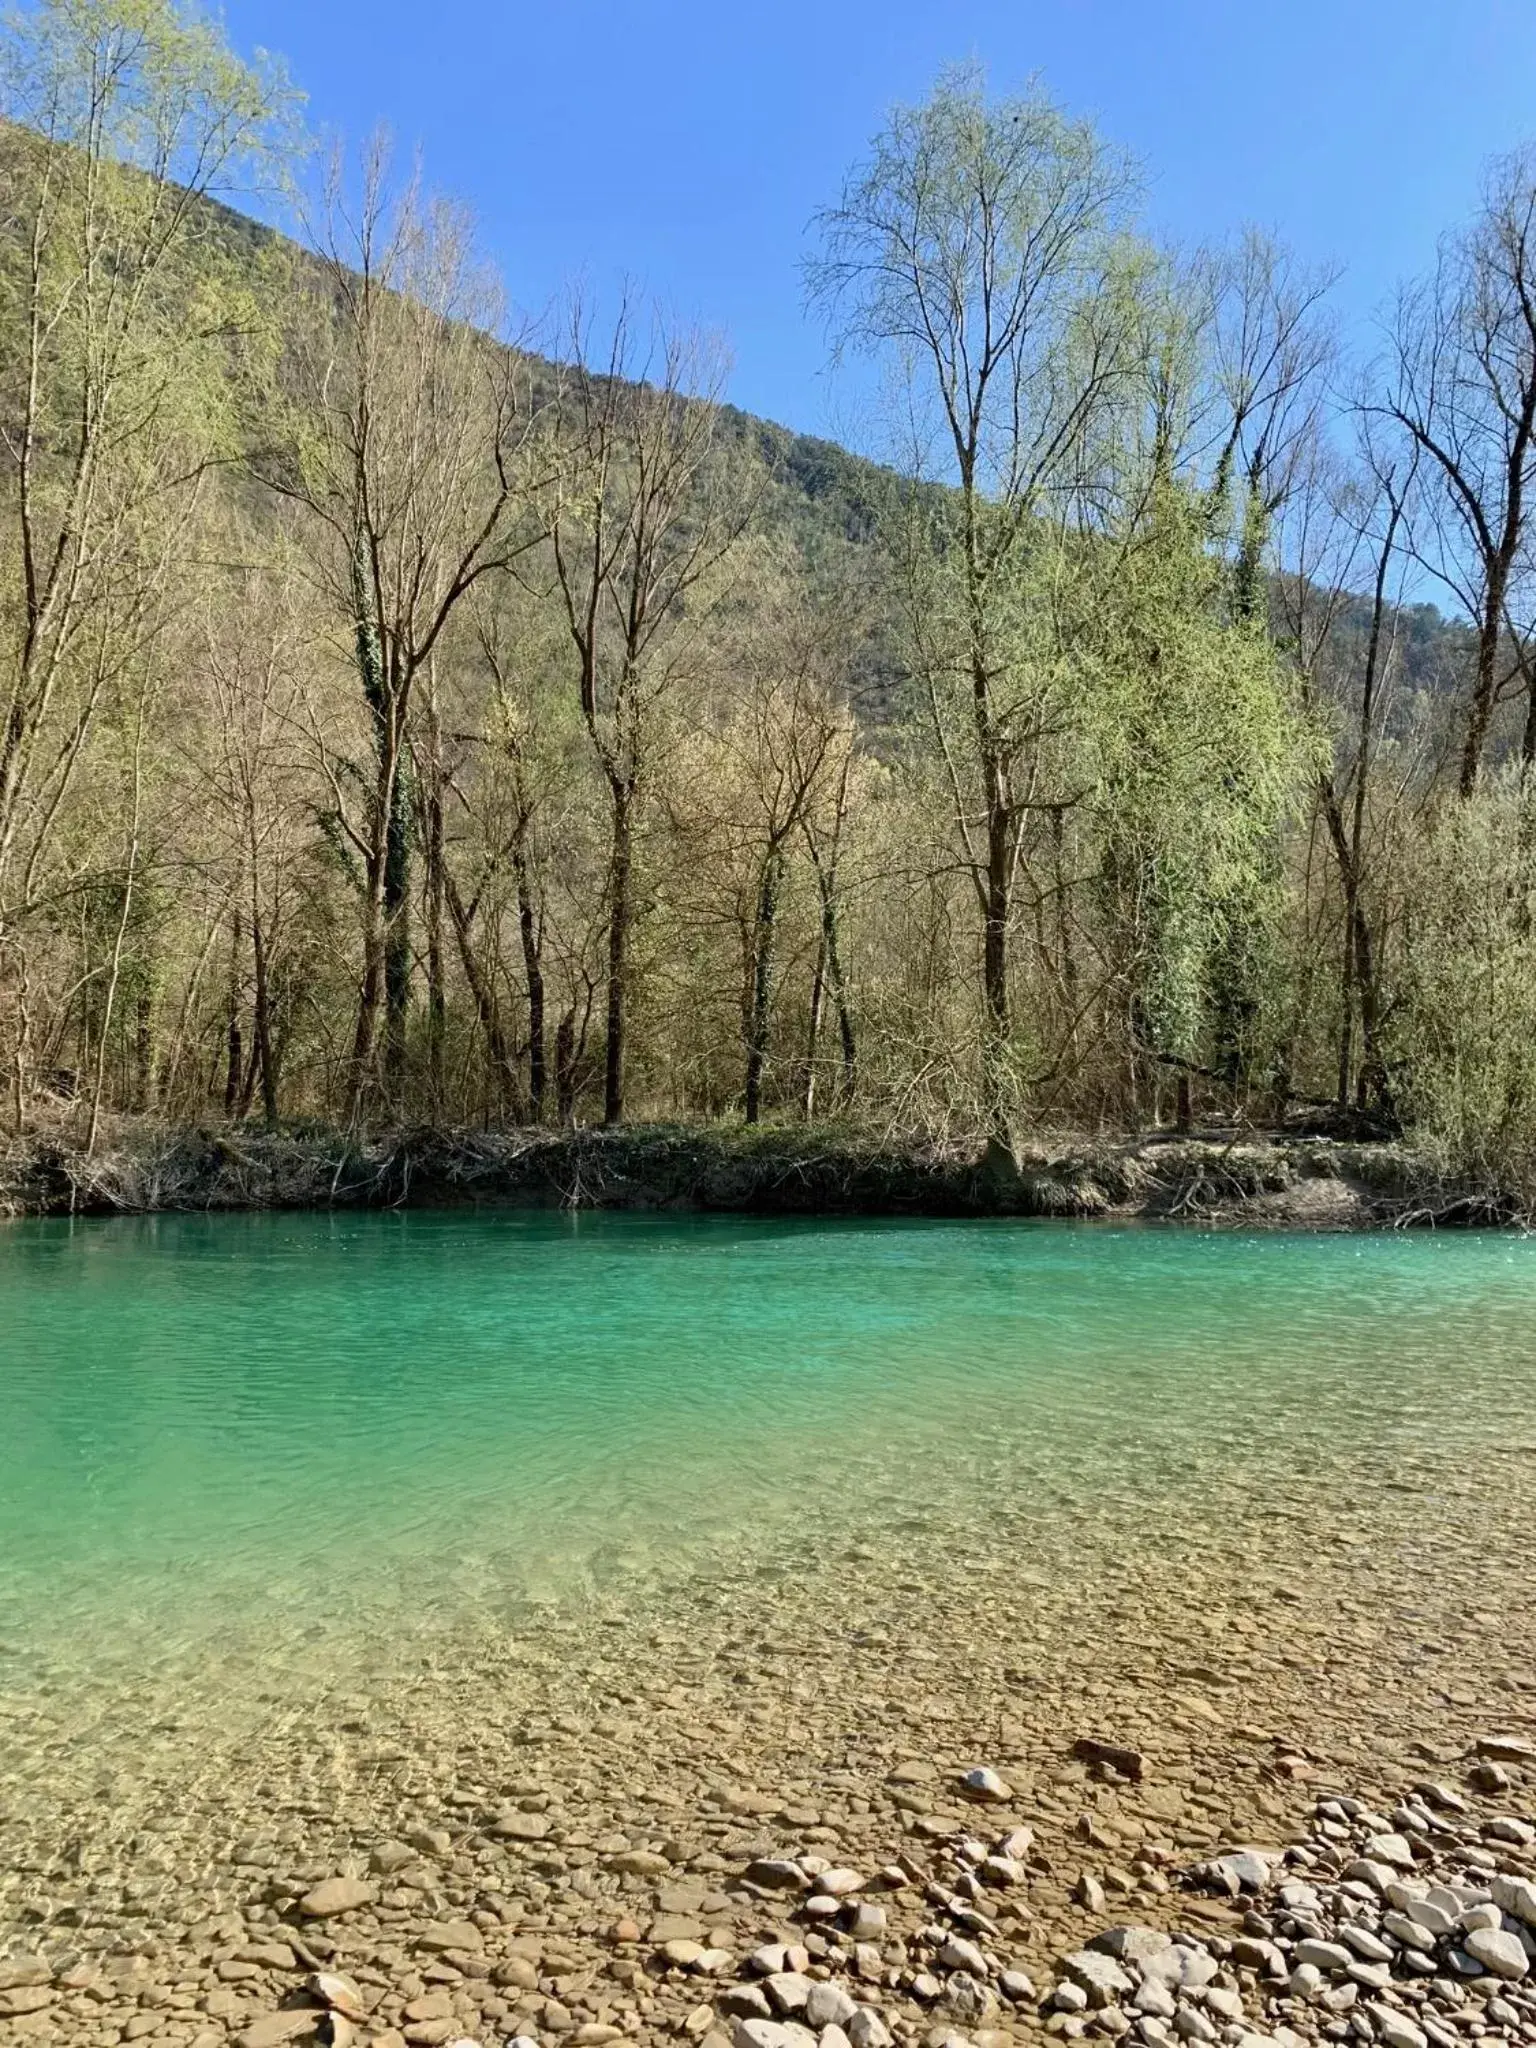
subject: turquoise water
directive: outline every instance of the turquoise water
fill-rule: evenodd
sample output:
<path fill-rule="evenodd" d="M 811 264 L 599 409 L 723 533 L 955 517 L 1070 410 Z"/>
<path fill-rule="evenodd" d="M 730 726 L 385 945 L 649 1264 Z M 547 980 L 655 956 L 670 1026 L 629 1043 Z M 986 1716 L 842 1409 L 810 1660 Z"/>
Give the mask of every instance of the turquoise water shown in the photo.
<path fill-rule="evenodd" d="M 450 1626 L 458 1615 L 542 1599 L 599 1601 L 800 1531 L 811 1543 L 879 1538 L 915 1515 L 985 1516 L 1000 1498 L 1041 1528 L 1108 1491 L 1155 1514 L 1216 1512 L 1248 1483 L 1274 1491 L 1325 1476 L 1371 1486 L 1536 1440 L 1536 1244 L 1504 1236 L 1240 1236 L 1039 1224 L 743 1221 L 646 1216 L 421 1214 L 25 1222 L 0 1230 L 0 1637 L 12 1651 L 50 1644 L 101 1657 L 149 1640 L 186 1648 L 235 1627 Z"/>

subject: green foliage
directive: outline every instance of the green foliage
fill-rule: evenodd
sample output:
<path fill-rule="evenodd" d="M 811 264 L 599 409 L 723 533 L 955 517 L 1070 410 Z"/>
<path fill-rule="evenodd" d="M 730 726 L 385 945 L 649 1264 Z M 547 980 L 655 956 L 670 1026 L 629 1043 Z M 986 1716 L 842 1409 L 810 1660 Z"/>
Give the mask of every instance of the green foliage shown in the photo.
<path fill-rule="evenodd" d="M 1472 798 L 1440 809 L 1411 850 L 1403 968 L 1388 1050 L 1406 1114 L 1421 1131 L 1439 1141 L 1452 1168 L 1487 1188 L 1536 1194 L 1536 795 L 1508 773 Z"/>
<path fill-rule="evenodd" d="M 1280 661 L 1266 633 L 1239 614 L 1231 602 L 1229 571 L 1208 543 L 1209 508 L 1203 493 L 1164 476 L 1154 481 L 1144 513 L 1113 556 L 1113 570 L 1090 578 L 1096 609 L 1086 628 L 1093 683 L 1085 707 L 1099 771 L 1094 801 L 1103 841 L 1103 884 L 1113 912 L 1132 1011 L 1149 1051 L 1198 1061 L 1211 1049 L 1215 1006 L 1233 1001 L 1232 970 L 1251 978 L 1283 909 L 1275 852 L 1281 828 L 1298 804 L 1310 751 Z"/>
<path fill-rule="evenodd" d="M 1232 259 L 1170 257 L 1134 234 L 1124 159 L 1036 93 L 995 100 L 972 69 L 893 117 L 829 214 L 813 281 L 848 346 L 881 348 L 898 383 L 897 461 L 886 469 L 716 405 L 704 350 L 659 329 L 640 384 L 502 348 L 500 303 L 459 216 L 365 166 L 363 202 L 306 252 L 239 219 L 213 196 L 271 168 L 290 134 L 291 98 L 272 70 L 239 64 L 208 20 L 167 0 L 38 0 L 3 31 L 0 400 L 28 429 L 9 451 L 0 550 L 0 1050 L 24 1109 L 27 1062 L 101 1075 L 106 1102 L 199 1115 L 269 1090 L 269 1113 L 358 1102 L 360 1006 L 384 956 L 389 1045 L 369 1107 L 396 1117 L 596 1116 L 622 1010 L 630 1097 L 641 1114 L 790 1117 L 830 1104 L 891 1131 L 1007 1138 L 1027 1119 L 1102 1123 L 1164 1114 L 1174 1067 L 1204 1113 L 1239 1114 L 1290 1097 L 1392 1099 L 1487 1185 L 1536 1184 L 1536 815 L 1512 780 L 1448 808 L 1436 778 L 1461 706 L 1470 636 L 1429 613 L 1344 600 L 1310 668 L 1267 616 L 1303 609 L 1305 575 L 1272 576 L 1317 392 L 1314 338 L 1284 320 L 1285 271 L 1259 237 Z M 64 566 L 52 598 L 30 588 L 27 551 Z M 1384 643 L 1362 740 L 1362 662 Z"/>

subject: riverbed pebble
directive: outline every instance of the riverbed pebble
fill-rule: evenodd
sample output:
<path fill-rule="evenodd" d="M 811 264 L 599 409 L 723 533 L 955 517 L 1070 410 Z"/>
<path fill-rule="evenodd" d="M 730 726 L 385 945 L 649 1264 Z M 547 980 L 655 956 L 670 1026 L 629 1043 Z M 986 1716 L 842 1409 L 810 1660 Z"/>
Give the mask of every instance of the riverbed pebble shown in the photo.
<path fill-rule="evenodd" d="M 1070 2031 L 1096 2007 L 1128 2006 L 1142 2041 L 1156 2048 L 1168 2026 L 1185 2042 L 1378 2041 L 1386 2048 L 1451 2048 L 1452 2043 L 1536 2042 L 1536 2001 L 1524 1987 L 1536 1960 L 1536 1883 L 1521 1869 L 1490 1867 L 1486 1855 L 1487 1827 L 1461 1827 L 1400 1806 L 1395 1817 L 1413 1832 L 1396 1839 L 1362 1800 L 1321 1799 L 1314 1810 L 1312 1835 L 1264 1858 L 1269 1882 L 1243 1885 L 1231 1851 L 1187 1868 L 1185 1886 L 1247 1901 L 1240 1937 L 1122 1925 L 1099 1934 L 1089 1948 L 1061 1955 L 1059 1982 L 1045 1994 L 1041 2012 L 1051 2030 Z M 1204 1954 L 1210 1967 L 1202 1984 L 1181 1984 L 1168 1958 Z M 1518 1854 L 1527 1847 L 1515 1829 L 1496 1836 Z M 1435 1812 L 1454 1817 L 1457 1807 L 1441 1801 Z"/>
<path fill-rule="evenodd" d="M 1359 1512 L 1326 1475 L 1265 1473 L 1262 1516 L 1191 1423 L 1186 1507 L 1163 1527 L 1148 1517 L 1150 1474 L 1084 1468 L 1058 1521 L 1041 1524 L 1030 1474 L 969 1475 L 979 1512 L 876 1543 L 853 1541 L 811 1497 L 779 1549 L 635 1601 L 594 1585 L 588 1609 L 535 1601 L 439 1637 L 425 1613 L 411 1664 L 383 1619 L 379 1641 L 260 1643 L 201 1678 L 176 1660 L 132 1674 L 112 1701 L 77 1688 L 70 1668 L 0 1662 L 0 2048 L 213 2048 L 356 2035 L 352 2048 L 731 2046 L 741 2026 L 814 2048 L 1017 2048 L 1046 2038 L 1158 2048 L 1197 2038 L 1217 2048 L 1536 2048 L 1536 1758 L 1520 1747 L 1536 1720 L 1536 1645 L 1518 1559 L 1535 1492 L 1519 1455 L 1469 1472 L 1442 1451 L 1396 1469 L 1413 1483 Z M 1425 1489 L 1444 1489 L 1455 1508 L 1427 1515 Z M 992 1772 L 1006 1797 L 966 1783 Z M 786 2005 L 764 1987 L 796 1978 Z"/>

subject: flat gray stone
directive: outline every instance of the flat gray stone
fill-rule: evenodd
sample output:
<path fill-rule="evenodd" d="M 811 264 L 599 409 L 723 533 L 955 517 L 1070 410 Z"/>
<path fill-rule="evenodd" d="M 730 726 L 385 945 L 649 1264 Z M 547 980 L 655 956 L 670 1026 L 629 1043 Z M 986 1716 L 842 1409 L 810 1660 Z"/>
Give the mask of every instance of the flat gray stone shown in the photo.
<path fill-rule="evenodd" d="M 1506 1913 L 1536 1930 L 1536 1883 L 1523 1878 L 1499 1875 L 1493 1878 L 1490 1886 L 1494 1902 Z"/>
<path fill-rule="evenodd" d="M 1136 1962 L 1172 1947 L 1171 1938 L 1165 1931 L 1143 1926 L 1125 1925 L 1110 1928 L 1093 1938 L 1088 1945 L 1089 1949 L 1107 1954 L 1118 1959 Z"/>
<path fill-rule="evenodd" d="M 1467 1934 L 1464 1944 L 1466 1951 L 1491 1974 L 1508 1981 L 1516 1981 L 1526 1976 L 1530 1966 L 1524 1947 L 1516 1936 L 1503 1930 L 1479 1927 Z"/>
<path fill-rule="evenodd" d="M 1388 1865 L 1399 1870 L 1412 1870 L 1415 1866 L 1414 1852 L 1406 1837 L 1396 1831 L 1373 1835 L 1365 1844 L 1365 1856 L 1369 1860 Z"/>
<path fill-rule="evenodd" d="M 757 1984 L 735 1984 L 725 1988 L 716 1995 L 714 2002 L 719 2011 L 729 2018 L 771 2018 L 771 2009 L 766 1995 Z"/>
<path fill-rule="evenodd" d="M 1428 2048 L 1427 2038 L 1422 2029 L 1396 2008 L 1380 2003 L 1375 2003 L 1366 2008 L 1374 2025 L 1377 2037 L 1385 2048 Z"/>
<path fill-rule="evenodd" d="M 1219 1877 L 1229 1877 L 1240 1890 L 1257 1891 L 1264 1889 L 1270 1881 L 1272 1867 L 1270 1859 L 1253 1850 L 1243 1850 L 1224 1855 L 1213 1862 L 1211 1869 Z"/>
<path fill-rule="evenodd" d="M 1061 1967 L 1069 1979 L 1085 1992 L 1093 2002 L 1102 2005 L 1133 1989 L 1133 1980 L 1112 1957 L 1097 1951 L 1083 1950 L 1064 1955 L 1061 1960 Z"/>
<path fill-rule="evenodd" d="M 1390 1944 L 1372 1931 L 1354 1923 L 1344 1923 L 1339 1929 L 1339 1941 L 1354 1950 L 1355 1954 L 1368 1962 L 1390 1964 L 1393 1959 L 1394 1952 Z"/>
<path fill-rule="evenodd" d="M 417 1946 L 432 1952 L 443 1953 L 454 1951 L 477 1953 L 484 1948 L 484 1938 L 479 1928 L 469 1921 L 431 1922 L 422 1928 L 416 1939 Z"/>
<path fill-rule="evenodd" d="M 1423 1954 L 1433 1953 L 1436 1937 L 1429 1929 L 1405 1913 L 1390 1911 L 1383 1915 L 1382 1924 L 1384 1931 L 1404 1946 Z"/>
<path fill-rule="evenodd" d="M 1204 2043 L 1215 2042 L 1218 2038 L 1218 2029 L 1203 2013 L 1192 2007 L 1184 2006 L 1179 2008 L 1173 2023 L 1176 2032 L 1184 2039 Z"/>
<path fill-rule="evenodd" d="M 1209 1983 L 1217 1974 L 1220 1967 L 1215 1958 L 1203 1949 L 1171 1943 L 1167 1948 L 1140 1959 L 1136 1966 L 1141 1975 L 1163 1983 L 1177 1990 L 1196 1990 Z"/>
<path fill-rule="evenodd" d="M 1521 1737 L 1510 1735 L 1496 1735 L 1478 1739 L 1475 1745 L 1477 1755 L 1486 1760 L 1499 1763 L 1516 1764 L 1536 1762 L 1536 1743 Z"/>
<path fill-rule="evenodd" d="M 734 2048 L 796 2048 L 797 2037 L 805 2030 L 793 2030 L 777 2021 L 756 2017 L 738 2018 L 733 2021 L 732 2036 Z"/>
<path fill-rule="evenodd" d="M 497 1838 L 532 1842 L 545 1839 L 550 1832 L 551 1824 L 547 1816 L 540 1813 L 513 1811 L 499 1816 L 488 1831 Z"/>
<path fill-rule="evenodd" d="M 1164 2020 L 1171 2020 L 1177 2012 L 1177 2003 L 1172 1988 L 1154 1978 L 1149 1977 L 1144 1979 L 1135 1992 L 1132 2001 L 1133 2009 L 1139 2014 Z"/>
<path fill-rule="evenodd" d="M 787 1971 L 771 1974 L 762 1981 L 768 1997 L 777 2011 L 784 2016 L 799 2015 L 805 2011 L 813 1986 L 812 1980 L 800 1973 Z"/>
<path fill-rule="evenodd" d="M 1311 1938 L 1298 1941 L 1292 1953 L 1296 1963 L 1309 1963 L 1328 1974 L 1339 1974 L 1347 1970 L 1354 1959 L 1350 1950 L 1339 1943 Z"/>

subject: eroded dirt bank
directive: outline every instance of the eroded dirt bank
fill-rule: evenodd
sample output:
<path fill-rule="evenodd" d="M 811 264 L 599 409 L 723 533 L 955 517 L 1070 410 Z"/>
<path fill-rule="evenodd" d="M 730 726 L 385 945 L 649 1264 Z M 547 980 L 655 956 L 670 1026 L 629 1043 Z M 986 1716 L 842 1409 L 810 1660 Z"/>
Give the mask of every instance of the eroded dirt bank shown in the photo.
<path fill-rule="evenodd" d="M 0 1155 L 0 1214 L 81 1214 L 345 1206 L 412 1206 L 468 1202 L 519 1206 L 662 1207 L 769 1214 L 1098 1217 L 1342 1229 L 1515 1220 L 1518 1202 L 1448 1180 L 1428 1155 L 1405 1144 L 1257 1133 L 1094 1138 L 1072 1133 L 1028 1139 L 1015 1162 L 978 1159 L 975 1147 L 904 1147 L 837 1130 L 761 1132 L 649 1125 L 620 1131 L 390 1131 L 364 1138 L 328 1130 L 172 1130 L 126 1122 L 90 1156 L 65 1133 L 13 1141 Z"/>

